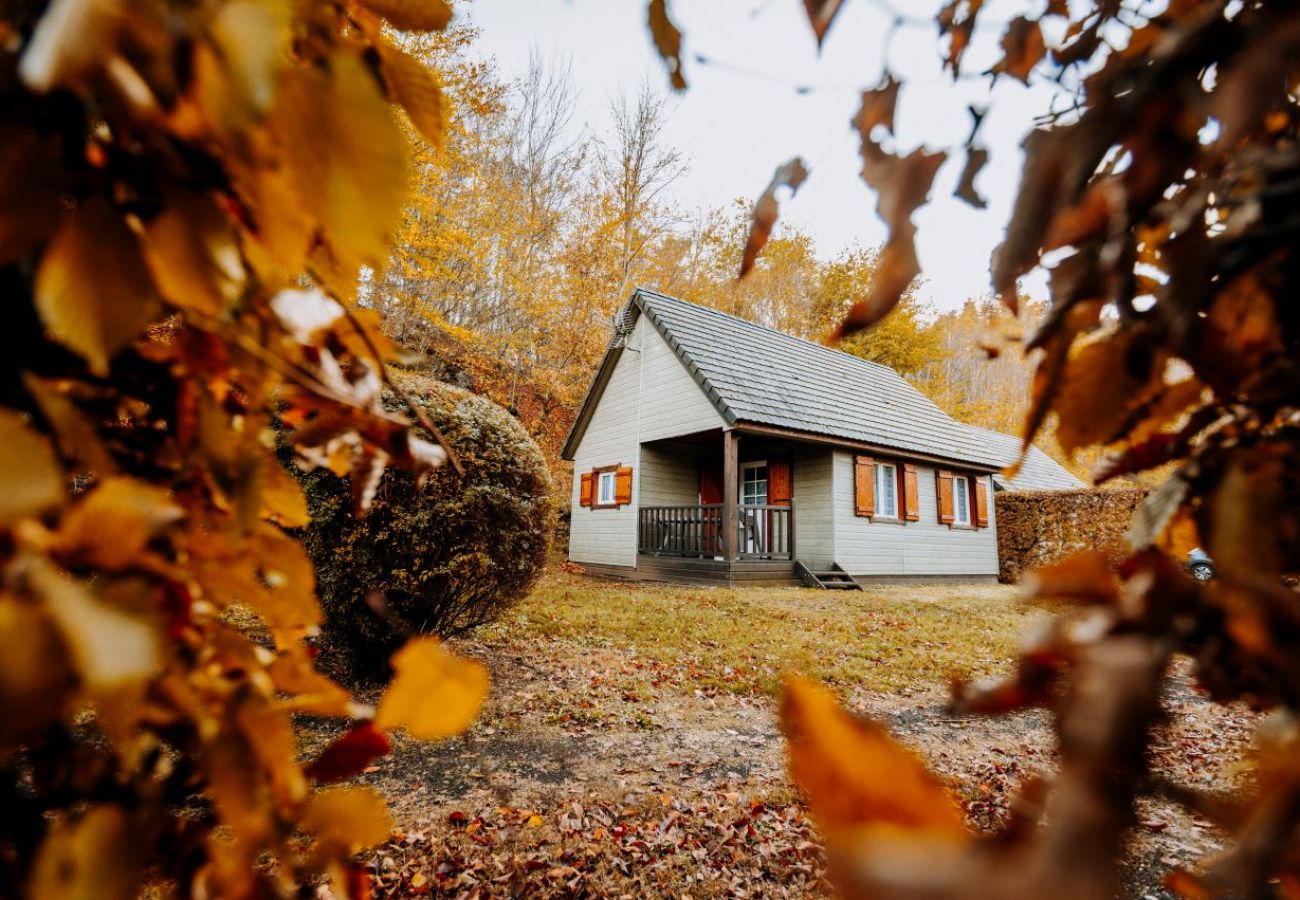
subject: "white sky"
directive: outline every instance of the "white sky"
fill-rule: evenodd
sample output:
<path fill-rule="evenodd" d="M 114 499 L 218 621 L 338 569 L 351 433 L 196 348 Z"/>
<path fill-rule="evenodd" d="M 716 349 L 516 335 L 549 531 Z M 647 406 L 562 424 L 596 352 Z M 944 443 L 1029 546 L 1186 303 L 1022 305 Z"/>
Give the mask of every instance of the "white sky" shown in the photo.
<path fill-rule="evenodd" d="M 673 97 L 667 139 L 687 154 L 692 168 L 674 187 L 675 198 L 686 207 L 708 208 L 762 192 L 777 165 L 795 154 L 803 157 L 812 174 L 796 196 L 782 204 L 782 217 L 812 232 L 820 255 L 829 258 L 854 241 L 873 247 L 885 238 L 872 191 L 859 179 L 858 136 L 849 126 L 863 87 L 874 87 L 880 78 L 891 17 L 876 0 L 846 0 L 819 56 L 800 0 L 679 0 L 668 7 L 685 36 L 685 71 L 690 90 Z M 580 92 L 579 116 L 593 133 L 602 133 L 608 121 L 608 100 L 648 74 L 668 91 L 667 77 L 645 29 L 646 0 L 475 0 L 458 8 L 481 28 L 479 52 L 494 59 L 505 77 L 521 74 L 534 47 L 546 57 L 569 60 Z M 937 177 L 930 203 L 916 214 L 924 279 L 921 294 L 945 310 L 988 291 L 988 256 L 1001 238 L 1014 195 L 1021 158 L 1019 143 L 1035 115 L 1048 109 L 1050 88 L 999 79 L 980 135 L 994 155 L 976 183 L 990 207 L 980 212 L 951 196 L 964 162 L 962 153 L 952 153 Z M 987 101 L 987 80 L 965 80 L 956 86 L 941 70 L 934 28 L 906 27 L 896 31 L 888 51 L 890 68 L 903 83 L 898 112 L 899 148 L 905 152 L 918 145 L 959 148 L 969 131 L 968 103 Z M 963 71 L 983 71 L 1000 57 L 998 29 L 979 29 L 963 63 Z M 1026 4 L 1012 0 L 990 0 L 981 18 L 1001 23 L 1024 11 Z M 932 18 L 935 0 L 894 0 L 909 15 Z M 1045 295 L 1042 273 L 1034 273 L 1023 285 L 1032 296 Z M 696 53 L 716 61 L 715 65 L 699 65 Z M 819 89 L 800 95 L 799 84 Z"/>

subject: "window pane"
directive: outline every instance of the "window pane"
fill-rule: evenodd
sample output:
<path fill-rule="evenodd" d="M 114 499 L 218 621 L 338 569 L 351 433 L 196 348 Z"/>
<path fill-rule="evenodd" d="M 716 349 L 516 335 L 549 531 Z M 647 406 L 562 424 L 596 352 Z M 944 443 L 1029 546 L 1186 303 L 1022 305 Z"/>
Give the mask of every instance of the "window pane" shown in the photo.
<path fill-rule="evenodd" d="M 968 496 L 967 483 L 965 478 L 960 477 L 954 479 L 954 495 L 956 516 L 956 520 L 962 524 L 969 524 Z"/>
<path fill-rule="evenodd" d="M 876 467 L 876 492 L 878 500 L 878 515 L 886 517 L 897 517 L 896 482 L 896 468 L 892 465 L 879 463 Z"/>

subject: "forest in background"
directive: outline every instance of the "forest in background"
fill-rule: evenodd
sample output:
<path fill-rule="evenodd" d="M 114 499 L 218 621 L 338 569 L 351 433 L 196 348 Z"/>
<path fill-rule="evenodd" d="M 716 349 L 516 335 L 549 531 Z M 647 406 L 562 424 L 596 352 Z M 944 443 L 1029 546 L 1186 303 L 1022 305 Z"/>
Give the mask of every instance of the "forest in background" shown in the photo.
<path fill-rule="evenodd" d="M 438 152 L 415 140 L 413 196 L 387 266 L 363 285 L 362 302 L 381 311 L 390 336 L 412 354 L 410 367 L 486 395 L 514 413 L 538 441 L 557 476 L 567 481 L 559 450 L 610 336 L 610 320 L 635 286 L 649 287 L 811 340 L 821 340 L 871 286 L 879 248 L 849 246 L 830 259 L 818 258 L 812 235 L 798 224 L 778 223 L 754 270 L 742 281 L 736 279 L 750 226 L 751 201 L 741 197 L 720 208 L 696 209 L 672 201 L 670 187 L 690 166 L 689 156 L 664 138 L 670 103 L 651 77 L 610 97 L 610 126 L 599 134 L 576 118 L 578 91 L 565 62 L 534 57 L 523 74 L 510 79 L 476 54 L 474 26 L 462 25 L 437 34 L 409 36 L 407 49 L 443 72 L 444 146 Z M 1046 302 L 1024 301 L 1018 320 L 976 284 L 963 308 L 940 312 L 923 299 L 923 281 L 907 293 L 891 317 L 838 345 L 845 351 L 892 366 L 958 420 L 1018 435 L 1023 420 L 1034 366 L 1018 346 L 1046 312 Z M 1036 442 L 1047 452 L 1086 478 L 1094 458 L 1067 459 L 1048 429 Z"/>

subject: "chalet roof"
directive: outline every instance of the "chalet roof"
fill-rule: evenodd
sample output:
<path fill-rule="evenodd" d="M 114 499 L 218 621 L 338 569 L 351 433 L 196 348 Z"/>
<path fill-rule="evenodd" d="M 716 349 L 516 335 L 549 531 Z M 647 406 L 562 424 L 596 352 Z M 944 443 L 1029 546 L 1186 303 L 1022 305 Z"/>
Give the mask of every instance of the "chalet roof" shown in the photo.
<path fill-rule="evenodd" d="M 1054 490 L 1073 489 L 1085 487 L 1085 483 L 1037 447 L 1031 445 L 1017 475 L 1010 479 L 999 473 L 995 473 L 994 480 L 998 488 L 1011 491 L 1024 490 Z M 1021 438 L 988 429 L 968 425 L 999 451 L 1006 467 L 1011 465 L 1020 454 Z"/>
<path fill-rule="evenodd" d="M 987 470 L 1001 469 L 1015 461 L 1019 451 L 1019 439 L 957 422 L 889 367 L 649 289 L 637 288 L 628 304 L 625 324 L 643 313 L 674 352 L 728 425 L 764 425 L 966 464 Z M 998 476 L 1001 486 L 1019 489 L 1081 486 L 1078 480 L 1036 448 L 1032 448 L 1019 477 L 1009 480 Z M 567 441 L 563 456 L 571 459 L 605 383 L 623 348 L 617 339 L 609 348 Z"/>
<path fill-rule="evenodd" d="M 712 400 L 727 424 L 748 423 L 773 426 L 928 455 L 992 469 L 1009 462 L 1003 453 L 980 434 L 951 418 L 893 369 L 714 310 L 645 289 L 637 289 L 631 301 L 648 317 Z"/>

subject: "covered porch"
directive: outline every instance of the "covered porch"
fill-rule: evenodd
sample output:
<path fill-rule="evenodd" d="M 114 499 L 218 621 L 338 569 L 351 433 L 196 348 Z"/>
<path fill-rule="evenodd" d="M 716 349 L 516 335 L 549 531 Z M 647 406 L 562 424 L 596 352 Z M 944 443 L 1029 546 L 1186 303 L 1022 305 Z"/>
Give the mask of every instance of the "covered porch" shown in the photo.
<path fill-rule="evenodd" d="M 637 577 L 707 583 L 738 583 L 750 581 L 800 583 L 794 567 L 801 554 L 796 520 L 800 513 L 796 492 L 818 489 L 807 477 L 796 479 L 795 470 L 809 453 L 824 453 L 822 448 L 783 437 L 750 434 L 737 429 L 719 429 L 641 445 L 642 472 L 637 513 Z"/>

